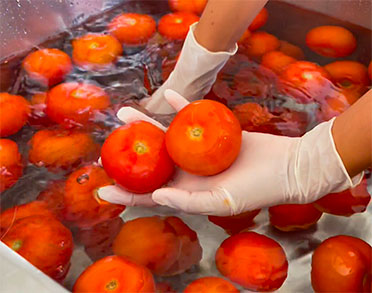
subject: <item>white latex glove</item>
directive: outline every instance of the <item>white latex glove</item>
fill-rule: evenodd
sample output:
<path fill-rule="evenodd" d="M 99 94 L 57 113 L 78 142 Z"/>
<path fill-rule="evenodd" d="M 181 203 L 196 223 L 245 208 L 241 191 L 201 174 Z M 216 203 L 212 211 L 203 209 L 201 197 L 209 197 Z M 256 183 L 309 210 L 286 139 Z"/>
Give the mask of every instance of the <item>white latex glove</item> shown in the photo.
<path fill-rule="evenodd" d="M 161 114 L 168 114 L 176 112 L 167 102 L 164 97 L 164 90 L 171 89 L 177 92 L 191 101 L 203 98 L 210 90 L 216 79 L 218 73 L 228 60 L 230 56 L 234 55 L 238 49 L 237 45 L 228 52 L 210 52 L 196 42 L 193 31 L 198 23 L 194 23 L 190 28 L 189 32 L 185 40 L 181 53 L 174 70 L 165 82 L 150 98 L 145 100 L 142 103 L 149 112 Z"/>
<path fill-rule="evenodd" d="M 165 205 L 189 213 L 223 216 L 236 215 L 243 212 L 279 204 L 292 203 L 310 203 L 329 193 L 341 191 L 357 185 L 361 181 L 363 174 L 350 178 L 336 150 L 331 133 L 333 120 L 321 124 L 300 138 L 294 138 L 242 131 L 242 142 L 241 151 L 235 162 L 226 171 L 214 176 L 203 177 L 189 174 L 179 169 L 173 181 L 169 183 L 169 187 L 159 189 L 148 195 L 135 195 L 116 187 L 107 186 L 99 189 L 98 194 L 104 200 L 120 204 L 152 205 L 156 204 Z M 129 107 L 124 107 L 118 113 L 118 118 L 127 123 L 138 120 L 146 120 L 159 126 L 159 123 L 153 120 L 142 113 Z M 173 91 L 169 90 L 164 93 L 167 100 L 178 112 L 189 102 Z"/>

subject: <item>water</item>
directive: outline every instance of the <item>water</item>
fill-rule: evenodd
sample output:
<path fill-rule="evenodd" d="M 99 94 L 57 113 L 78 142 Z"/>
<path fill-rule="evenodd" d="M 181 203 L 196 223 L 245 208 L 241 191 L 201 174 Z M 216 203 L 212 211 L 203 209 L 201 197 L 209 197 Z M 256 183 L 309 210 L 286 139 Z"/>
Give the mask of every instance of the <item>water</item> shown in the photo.
<path fill-rule="evenodd" d="M 145 112 L 138 102 L 162 85 L 162 64 L 165 59 L 175 59 L 183 43 L 166 41 L 160 36 L 156 34 L 147 45 L 139 48 L 124 47 L 124 55 L 120 57 L 115 67 L 109 71 L 93 72 L 82 71 L 76 68 L 67 76 L 66 81 L 89 81 L 101 87 L 110 95 L 112 106 L 95 117 L 97 127 L 90 130 L 97 143 L 102 143 L 111 131 L 122 123 L 115 117 L 116 110 L 125 105 L 133 106 Z M 274 114 L 280 134 L 299 136 L 320 122 L 316 115 L 319 104 L 315 103 L 303 104 L 280 91 L 276 85 L 277 77 L 270 71 L 262 67 L 239 52 L 225 67 L 208 96 L 223 101 L 232 108 L 242 103 L 254 101 L 266 107 Z M 366 213 L 347 218 L 324 215 L 318 225 L 307 231 L 287 234 L 279 232 L 270 227 L 266 211 L 262 211 L 256 219 L 254 230 L 274 238 L 282 244 L 290 261 L 289 276 L 279 292 L 312 292 L 309 279 L 311 253 L 322 240 L 333 235 L 342 234 L 354 235 L 372 243 L 370 224 L 367 219 L 372 213 L 371 205 Z M 317 55 L 304 46 L 304 38 L 307 31 L 316 25 L 330 24 L 343 26 L 351 30 L 358 38 L 358 48 L 348 59 L 368 64 L 371 59 L 371 31 L 354 25 L 278 2 L 272 0 L 267 6 L 270 16 L 268 22 L 262 29 L 298 46 L 304 51 L 306 59 L 324 65 L 331 60 Z M 193 229 L 197 231 L 203 250 L 203 261 L 183 275 L 167 278 L 160 278 L 168 281 L 179 291 L 195 278 L 210 275 L 219 275 L 213 261 L 215 252 L 221 242 L 228 236 L 222 229 L 210 223 L 205 217 L 181 214 L 166 208 L 145 209 L 147 208 L 126 208 L 122 216 L 124 221 L 143 216 L 158 215 L 178 215 Z M 1 194 L 1 210 L 34 200 L 50 181 L 65 179 L 71 170 L 62 170 L 53 173 L 42 167 L 37 167 L 28 163 L 27 155 L 29 147 L 27 143 L 35 132 L 45 126 L 35 125 L 25 127 L 11 138 L 18 143 L 26 166 L 23 177 L 10 189 Z M 166 1 L 129 1 L 124 5 L 108 10 L 105 14 L 89 19 L 82 24 L 51 38 L 36 48 L 49 47 L 59 48 L 71 55 L 71 40 L 88 32 L 101 32 L 105 30 L 107 22 L 122 11 L 131 12 L 140 12 L 150 14 L 157 20 L 168 11 Z M 66 288 L 71 289 L 77 277 L 92 261 L 111 253 L 110 242 L 122 224 L 121 220 L 106 224 L 110 227 L 110 235 L 96 235 L 104 244 L 97 249 L 93 247 L 83 249 L 80 232 L 73 229 L 76 243 L 71 268 L 63 284 Z M 1 60 L 0 65 L 2 75 L 0 86 L 2 91 L 22 95 L 29 100 L 35 93 L 47 90 L 28 79 L 20 68 L 20 62 L 29 52 Z M 155 114 L 155 118 L 168 125 L 172 116 Z M 245 87 L 243 93 L 235 82 L 237 76 L 243 80 Z M 146 89 L 144 85 L 145 76 L 149 84 Z M 83 182 L 88 179 L 83 176 L 78 180 Z M 338 90 L 331 84 L 332 91 Z M 293 121 L 293 113 L 298 119 Z"/>

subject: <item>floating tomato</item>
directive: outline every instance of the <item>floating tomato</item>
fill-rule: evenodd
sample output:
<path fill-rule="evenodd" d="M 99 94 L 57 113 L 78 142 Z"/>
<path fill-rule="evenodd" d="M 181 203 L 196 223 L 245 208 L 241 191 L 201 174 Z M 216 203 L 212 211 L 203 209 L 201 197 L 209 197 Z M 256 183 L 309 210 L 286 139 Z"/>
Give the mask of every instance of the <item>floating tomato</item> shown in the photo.
<path fill-rule="evenodd" d="M 250 31 L 254 31 L 260 28 L 264 25 L 266 24 L 267 20 L 269 15 L 267 10 L 266 8 L 262 8 L 262 9 L 257 15 L 249 26 L 248 28 Z"/>
<path fill-rule="evenodd" d="M 288 65 L 293 63 L 296 62 L 296 59 L 285 54 L 280 51 L 270 51 L 272 52 L 265 53 L 262 57 L 261 65 L 265 66 L 273 71 L 277 74 L 281 74 L 281 73 Z"/>
<path fill-rule="evenodd" d="M 220 103 L 210 100 L 202 100 L 191 103 L 182 109 L 176 116 L 172 122 L 166 134 L 166 146 L 170 156 L 178 166 L 188 172 L 198 175 L 212 175 L 220 173 L 231 165 L 239 155 L 242 136 L 239 122 L 232 112 L 227 107 Z"/>
<path fill-rule="evenodd" d="M 280 46 L 278 50 L 289 56 L 298 60 L 302 60 L 305 59 L 305 56 L 301 48 L 286 41 L 282 40 L 280 40 Z"/>
<path fill-rule="evenodd" d="M 28 121 L 30 125 L 35 126 L 39 126 L 46 127 L 50 126 L 54 124 L 54 122 L 50 120 L 46 113 L 46 106 L 47 92 L 38 92 L 32 96 L 30 102 L 32 111 Z"/>
<path fill-rule="evenodd" d="M 44 190 L 38 195 L 37 200 L 45 203 L 50 211 L 55 215 L 58 220 L 63 221 L 64 219 L 65 208 L 64 203 L 65 186 L 65 182 L 63 181 L 54 181 L 49 184 L 45 190 Z"/>
<path fill-rule="evenodd" d="M 118 128 L 106 139 L 101 151 L 102 163 L 108 175 L 117 181 L 121 186 L 130 191 L 137 193 L 147 193 L 155 190 L 168 182 L 174 171 L 174 165 L 167 152 L 165 145 L 165 134 L 162 130 L 148 122 L 142 121 L 137 121 Z"/>
<path fill-rule="evenodd" d="M 201 14 L 203 11 L 207 3 L 207 0 L 168 0 L 169 5 L 172 11 L 188 12 L 197 14 Z"/>
<path fill-rule="evenodd" d="M 143 14 L 133 13 L 123 13 L 114 18 L 108 25 L 108 29 L 112 35 L 116 37 L 121 43 L 128 45 L 141 45 L 146 44 L 156 31 L 156 22 L 151 16 Z"/>
<path fill-rule="evenodd" d="M 256 58 L 258 59 L 262 57 L 265 53 L 276 50 L 279 48 L 280 44 L 279 40 L 273 35 L 266 32 L 260 31 L 258 32 L 254 32 L 245 42 L 241 44 L 242 51 L 248 56 L 252 58 Z"/>
<path fill-rule="evenodd" d="M 59 49 L 51 48 L 46 48 L 35 51 L 31 53 L 24 59 L 23 63 L 23 67 L 27 73 L 30 77 L 32 79 L 46 86 L 52 86 L 64 80 L 65 76 L 70 73 L 72 69 L 72 65 L 70 57 L 65 53 Z"/>
<path fill-rule="evenodd" d="M 30 111 L 29 103 L 21 96 L 15 95 L 11 95 L 7 93 L 0 93 L 0 137 L 5 137 L 17 133 L 27 122 Z"/>
<path fill-rule="evenodd" d="M 198 293 L 196 292 L 202 293 L 200 292 L 207 293 L 236 293 L 240 292 L 234 285 L 226 280 L 223 279 L 218 277 L 204 277 L 194 281 L 187 286 L 183 292 L 186 293 Z"/>
<path fill-rule="evenodd" d="M 15 184 L 22 175 L 23 171 L 23 167 L 21 155 L 19 152 L 17 144 L 13 141 L 9 139 L 0 139 L 0 193 L 11 187 Z"/>
<path fill-rule="evenodd" d="M 193 13 L 185 12 L 174 12 L 176 13 L 171 13 L 163 16 L 160 20 L 158 26 L 158 30 L 160 34 L 169 39 L 174 40 L 184 40 L 186 37 L 189 30 L 190 25 L 198 21 L 199 17 Z"/>
<path fill-rule="evenodd" d="M 155 292 L 155 283 L 152 275 L 146 268 L 120 256 L 108 256 L 94 263 L 87 268 L 83 272 L 76 281 L 73 288 L 73 293 L 109 292 L 135 292 L 142 293 Z"/>

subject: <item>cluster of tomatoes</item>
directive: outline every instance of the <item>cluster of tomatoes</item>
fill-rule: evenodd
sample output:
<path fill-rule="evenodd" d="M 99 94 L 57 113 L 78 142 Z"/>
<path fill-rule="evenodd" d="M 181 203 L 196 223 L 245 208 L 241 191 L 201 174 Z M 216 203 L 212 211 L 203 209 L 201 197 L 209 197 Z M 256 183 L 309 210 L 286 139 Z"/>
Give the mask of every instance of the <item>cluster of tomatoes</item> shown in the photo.
<path fill-rule="evenodd" d="M 97 196 L 97 189 L 115 183 L 140 196 L 164 185 L 172 178 L 176 166 L 192 174 L 208 176 L 220 173 L 231 165 L 240 153 L 241 130 L 264 132 L 281 135 L 300 136 L 307 130 L 309 118 L 307 113 L 279 106 L 269 107 L 260 102 L 273 96 L 273 87 L 281 94 L 289 96 L 298 104 L 318 103 L 317 120 L 323 121 L 341 113 L 365 92 L 371 81 L 371 68 L 355 61 L 339 60 L 322 67 L 306 60 L 301 48 L 258 29 L 266 23 L 269 13 L 264 7 L 239 41 L 239 53 L 228 62 L 205 100 L 191 103 L 178 113 L 166 132 L 150 123 L 141 121 L 131 123 L 112 131 L 101 148 L 91 133 L 102 126 L 96 121 L 97 115 L 113 108 L 109 94 L 101 87 L 90 82 L 73 81 L 68 77 L 75 68 L 89 72 L 110 70 L 123 53 L 123 46 L 139 46 L 143 48 L 156 32 L 156 21 L 149 15 L 126 13 L 115 16 L 107 26 L 108 34 L 90 33 L 73 39 L 71 57 L 63 51 L 53 48 L 40 49 L 29 54 L 22 62 L 24 74 L 43 90 L 26 97 L 7 93 L 0 93 L 0 192 L 9 191 L 23 174 L 26 159 L 37 168 L 46 167 L 50 173 L 64 172 L 66 179 L 51 181 L 33 201 L 0 212 L 0 237 L 3 242 L 53 279 L 62 282 L 69 271 L 74 244 L 82 245 L 93 262 L 80 276 L 73 287 L 73 292 L 176 292 L 166 283 L 155 283 L 154 276 L 167 277 L 184 273 L 202 260 L 202 249 L 197 233 L 177 217 L 143 217 L 124 222 L 119 216 L 126 206 L 105 202 Z M 224 278 L 212 276 L 193 280 L 183 292 L 239 292 L 238 285 L 250 290 L 272 291 L 281 287 L 287 277 L 288 263 L 286 255 L 280 244 L 267 236 L 249 231 L 260 209 L 229 217 L 208 216 L 209 221 L 221 227 L 230 235 L 218 248 L 215 257 L 215 265 Z M 371 246 L 362 240 L 351 236 L 335 236 L 324 241 L 313 253 L 311 279 L 315 292 L 369 292 L 371 288 Z M 284 232 L 306 230 L 315 225 L 324 213 L 347 217 L 365 211 L 370 199 L 367 189 L 367 182 L 364 178 L 362 183 L 353 189 L 327 195 L 314 203 L 282 205 L 269 208 L 270 224 Z M 173 12 L 163 16 L 158 23 L 158 33 L 168 40 L 184 40 L 191 24 L 197 21 L 206 4 L 207 0 L 168 0 Z M 348 29 L 334 26 L 323 26 L 312 29 L 306 36 L 306 45 L 320 55 L 336 58 L 349 56 L 356 48 L 356 39 Z M 29 125 L 37 129 L 28 143 L 28 156 L 22 156 L 13 135 Z M 166 80 L 177 62 L 178 56 L 163 61 L 162 79 Z M 256 99 L 245 103 L 236 102 L 245 97 Z M 103 167 L 96 163 L 101 153 Z"/>

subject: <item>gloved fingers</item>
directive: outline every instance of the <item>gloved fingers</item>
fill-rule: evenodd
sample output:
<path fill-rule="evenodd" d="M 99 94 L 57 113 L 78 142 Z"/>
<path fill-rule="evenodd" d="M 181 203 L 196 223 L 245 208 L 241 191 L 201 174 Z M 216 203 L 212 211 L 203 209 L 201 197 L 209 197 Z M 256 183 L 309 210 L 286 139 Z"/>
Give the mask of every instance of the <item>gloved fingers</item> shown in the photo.
<path fill-rule="evenodd" d="M 131 107 L 123 107 L 118 111 L 117 116 L 120 120 L 128 124 L 129 123 L 140 120 L 149 122 L 150 123 L 158 127 L 164 131 L 166 131 L 166 127 L 165 127 L 159 122 L 149 117 L 145 114 Z"/>
<path fill-rule="evenodd" d="M 123 205 L 128 206 L 139 206 L 152 207 L 157 205 L 152 199 L 151 194 L 144 194 L 138 195 L 128 192 L 124 190 L 120 187 L 116 185 L 110 185 L 108 186 L 102 187 L 98 189 L 98 195 L 101 199 L 111 203 Z"/>
<path fill-rule="evenodd" d="M 165 90 L 164 95 L 168 103 L 178 112 L 183 109 L 183 108 L 189 104 L 189 101 L 181 95 L 176 92 L 176 91 L 170 89 L 166 89 L 168 90 Z"/>
<path fill-rule="evenodd" d="M 160 188 L 152 193 L 152 200 L 158 204 L 167 206 L 187 213 L 194 214 L 225 216 L 229 216 L 234 215 L 235 204 L 231 198 L 226 194 L 224 190 L 214 189 L 215 190 L 197 191 L 191 192 L 186 190 L 175 188 Z"/>

